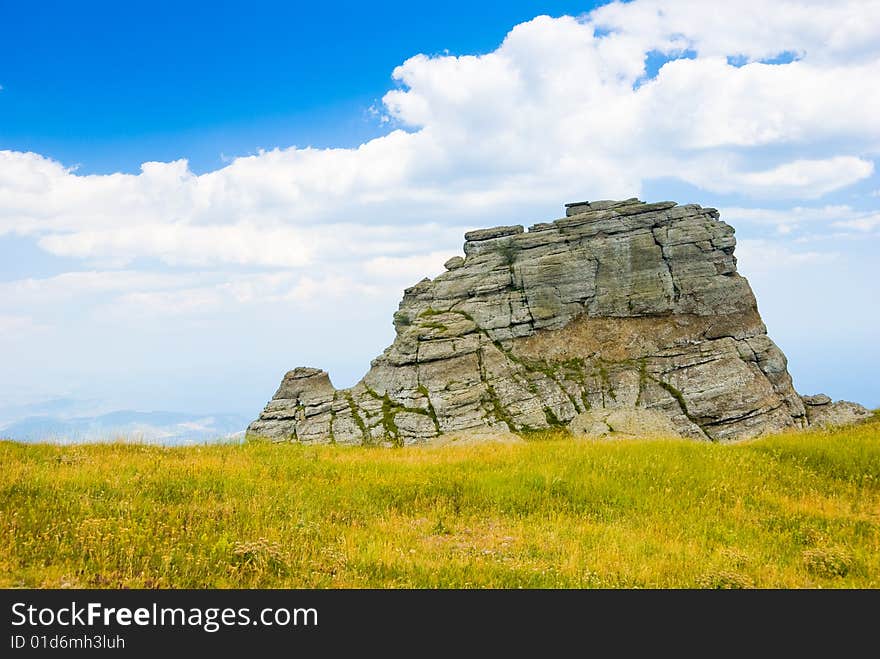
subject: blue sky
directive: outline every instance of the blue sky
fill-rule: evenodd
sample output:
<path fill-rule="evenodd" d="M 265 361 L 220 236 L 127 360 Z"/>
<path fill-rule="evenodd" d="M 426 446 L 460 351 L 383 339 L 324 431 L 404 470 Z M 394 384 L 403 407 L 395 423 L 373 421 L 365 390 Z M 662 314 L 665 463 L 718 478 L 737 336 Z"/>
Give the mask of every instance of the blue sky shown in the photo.
<path fill-rule="evenodd" d="M 145 6 L 135 3 L 99 2 L 6 3 L 0 28 L 0 62 L 6 99 L 0 105 L 0 139 L 4 148 L 36 152 L 79 167 L 78 173 L 137 172 L 143 161 L 188 158 L 192 171 L 200 173 L 221 167 L 228 158 L 278 146 L 353 147 L 384 132 L 369 110 L 389 88 L 391 70 L 415 53 L 482 53 L 494 50 L 512 26 L 540 14 L 578 14 L 590 9 L 593 3 L 481 2 L 412 3 L 182 2 L 160 1 Z"/>
<path fill-rule="evenodd" d="M 880 235 L 879 90 L 865 81 L 880 79 L 880 3 L 795 1 L 739 3 L 637 0 L 629 3 L 446 3 L 439 5 L 336 3 L 149 3 L 7 3 L 0 27 L 0 330 L 0 409 L 20 409 L 63 397 L 85 415 L 118 409 L 224 412 L 255 416 L 287 369 L 305 364 L 327 368 L 337 385 L 352 385 L 393 337 L 390 319 L 404 287 L 440 271 L 441 263 L 461 250 L 462 232 L 473 227 L 554 219 L 569 200 L 638 196 L 715 206 L 737 230 L 740 270 L 751 281 L 771 335 L 787 354 L 797 390 L 880 405 L 876 256 Z"/>

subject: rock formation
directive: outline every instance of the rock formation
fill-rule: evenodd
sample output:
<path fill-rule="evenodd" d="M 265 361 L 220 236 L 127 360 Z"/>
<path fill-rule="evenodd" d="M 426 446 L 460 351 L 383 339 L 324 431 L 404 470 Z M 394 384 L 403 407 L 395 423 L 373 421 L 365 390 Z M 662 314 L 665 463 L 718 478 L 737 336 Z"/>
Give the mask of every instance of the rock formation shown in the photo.
<path fill-rule="evenodd" d="M 812 396 L 803 396 L 808 423 L 812 426 L 829 427 L 849 425 L 869 418 L 871 414 L 867 409 L 860 405 L 847 401 L 839 401 L 835 403 L 826 395 L 820 394 Z"/>
<path fill-rule="evenodd" d="M 248 429 L 248 435 L 305 442 L 415 444 L 458 430 L 521 432 L 573 423 L 574 429 L 613 430 L 615 422 L 644 430 L 659 417 L 658 431 L 707 440 L 730 441 L 809 424 L 812 414 L 827 420 L 838 416 L 839 405 L 819 397 L 802 398 L 794 391 L 784 355 L 767 335 L 748 282 L 736 272 L 734 231 L 713 208 L 632 200 L 567 203 L 565 218 L 529 227 L 503 226 L 466 233 L 463 257 L 451 257 L 443 274 L 407 289 L 393 320 L 397 336 L 357 386 L 337 391 L 324 370 L 299 367 L 287 373 L 273 399 Z M 602 413 L 608 409 L 630 410 L 629 414 Z"/>

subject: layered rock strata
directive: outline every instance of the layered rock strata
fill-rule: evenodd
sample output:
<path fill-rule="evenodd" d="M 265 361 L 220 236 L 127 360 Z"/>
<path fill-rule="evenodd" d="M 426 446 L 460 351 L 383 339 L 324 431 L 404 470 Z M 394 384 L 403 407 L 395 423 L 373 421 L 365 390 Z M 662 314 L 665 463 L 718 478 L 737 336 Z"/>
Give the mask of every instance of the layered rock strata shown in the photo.
<path fill-rule="evenodd" d="M 565 218 L 529 227 L 504 226 L 467 232 L 463 255 L 449 259 L 444 273 L 407 289 L 393 319 L 397 337 L 356 386 L 337 391 L 324 370 L 300 367 L 288 372 L 272 400 L 248 429 L 248 435 L 307 442 L 415 444 L 446 433 L 472 429 L 520 432 L 569 424 L 578 414 L 604 408 L 645 408 L 665 415 L 679 435 L 706 440 L 730 441 L 809 424 L 804 402 L 792 387 L 785 356 L 767 335 L 748 282 L 736 272 L 734 231 L 714 208 L 632 200 L 567 203 Z"/>

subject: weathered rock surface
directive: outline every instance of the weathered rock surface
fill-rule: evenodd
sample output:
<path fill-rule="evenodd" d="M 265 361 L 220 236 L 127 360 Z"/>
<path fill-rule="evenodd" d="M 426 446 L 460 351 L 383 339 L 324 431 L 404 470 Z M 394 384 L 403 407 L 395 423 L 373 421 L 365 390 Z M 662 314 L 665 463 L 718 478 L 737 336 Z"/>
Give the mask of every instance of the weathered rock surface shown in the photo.
<path fill-rule="evenodd" d="M 518 435 L 509 431 L 500 430 L 496 428 L 476 428 L 442 434 L 427 441 L 424 446 L 464 446 L 481 445 L 494 443 L 503 444 L 518 444 L 525 443 L 524 439 Z"/>
<path fill-rule="evenodd" d="M 842 401 L 832 402 L 831 398 L 824 394 L 819 394 L 812 396 L 803 396 L 808 422 L 812 425 L 830 428 L 848 425 L 866 420 L 871 416 L 871 412 L 861 405 L 848 401 Z"/>
<path fill-rule="evenodd" d="M 569 423 L 569 430 L 574 437 L 589 438 L 599 438 L 611 435 L 638 437 L 679 437 L 679 433 L 670 416 L 657 410 L 633 407 L 623 407 L 619 408 L 609 408 L 595 409 L 580 413 Z"/>
<path fill-rule="evenodd" d="M 734 231 L 714 209 L 668 202 L 652 203 L 631 200 L 569 203 L 564 218 L 530 227 L 506 226 L 468 232 L 463 257 L 450 258 L 445 273 L 407 289 L 393 320 L 397 335 L 360 383 L 349 389 L 336 390 L 323 370 L 302 367 L 289 372 L 259 418 L 250 425 L 247 433 L 283 441 L 418 444 L 447 433 L 473 429 L 501 433 L 567 425 L 581 413 L 603 409 L 638 408 L 656 411 L 679 435 L 707 440 L 730 441 L 809 424 L 804 402 L 792 387 L 785 356 L 768 336 L 747 281 L 736 272 Z"/>

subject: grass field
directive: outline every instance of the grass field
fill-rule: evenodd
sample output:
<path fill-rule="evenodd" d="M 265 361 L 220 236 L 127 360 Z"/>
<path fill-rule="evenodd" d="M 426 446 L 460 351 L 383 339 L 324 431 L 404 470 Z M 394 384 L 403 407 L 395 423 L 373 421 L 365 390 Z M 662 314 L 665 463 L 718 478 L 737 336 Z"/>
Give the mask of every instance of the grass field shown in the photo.
<path fill-rule="evenodd" d="M 880 420 L 846 430 L 783 435 L 736 445 L 718 445 L 681 440 L 578 441 L 548 437 L 523 444 L 415 449 L 382 449 L 253 444 L 173 448 L 120 444 L 65 446 L 0 443 L 0 587 L 65 587 L 880 587 Z"/>

